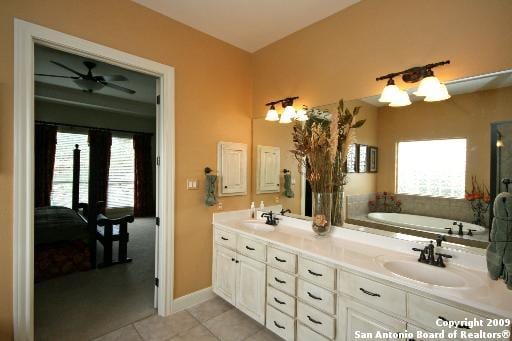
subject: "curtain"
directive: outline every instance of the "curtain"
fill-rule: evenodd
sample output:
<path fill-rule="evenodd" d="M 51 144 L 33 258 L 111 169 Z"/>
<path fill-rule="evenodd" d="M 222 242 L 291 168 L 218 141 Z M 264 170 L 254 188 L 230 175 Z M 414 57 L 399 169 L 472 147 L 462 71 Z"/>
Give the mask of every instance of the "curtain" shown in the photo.
<path fill-rule="evenodd" d="M 89 204 L 90 210 L 94 218 L 96 213 L 105 213 L 105 209 L 107 202 L 108 183 L 110 162 L 112 138 L 111 132 L 100 130 L 89 130 L 89 149 L 90 153 L 89 164 Z M 103 202 L 102 206 L 96 207 L 98 202 Z"/>
<path fill-rule="evenodd" d="M 133 140 L 135 155 L 135 169 L 134 192 L 134 214 L 136 217 L 155 216 L 155 202 L 153 194 L 153 165 L 151 152 L 152 136 L 145 134 L 138 135 L 134 135 Z"/>
<path fill-rule="evenodd" d="M 52 187 L 57 139 L 57 127 L 48 125 L 36 124 L 35 129 L 35 179 L 35 194 L 34 199 L 35 207 L 39 207 L 50 206 L 50 202 Z"/>

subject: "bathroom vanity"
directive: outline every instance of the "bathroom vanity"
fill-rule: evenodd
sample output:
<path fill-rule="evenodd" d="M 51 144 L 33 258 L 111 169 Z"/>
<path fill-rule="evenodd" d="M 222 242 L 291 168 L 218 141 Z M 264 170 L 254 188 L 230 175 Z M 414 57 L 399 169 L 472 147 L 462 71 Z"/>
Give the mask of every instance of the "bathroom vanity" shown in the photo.
<path fill-rule="evenodd" d="M 411 248 L 426 246 L 422 239 L 401 240 L 358 230 L 357 226 L 336 229 L 327 237 L 315 237 L 308 221 L 281 216 L 278 226 L 270 227 L 261 218 L 250 220 L 248 210 L 213 214 L 213 292 L 285 340 L 350 340 L 374 338 L 410 340 L 459 339 L 501 340 L 510 338 L 510 319 L 512 315 L 512 294 L 502 281 L 493 281 L 488 278 L 483 251 L 472 253 L 456 247 L 444 246 L 442 252 L 454 256 L 446 262 L 446 269 L 417 262 L 418 254 Z M 422 338 L 418 331 L 432 334 Z"/>

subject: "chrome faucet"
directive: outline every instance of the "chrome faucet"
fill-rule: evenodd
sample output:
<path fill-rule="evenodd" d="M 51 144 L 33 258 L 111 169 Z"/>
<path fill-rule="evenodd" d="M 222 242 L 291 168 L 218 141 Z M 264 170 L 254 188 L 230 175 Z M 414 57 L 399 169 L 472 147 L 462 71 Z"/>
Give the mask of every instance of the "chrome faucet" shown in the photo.
<path fill-rule="evenodd" d="M 279 219 L 275 217 L 275 216 L 271 210 L 270 212 L 268 212 L 262 213 L 261 217 L 266 217 L 266 221 L 265 224 L 275 226 L 278 224 Z"/>

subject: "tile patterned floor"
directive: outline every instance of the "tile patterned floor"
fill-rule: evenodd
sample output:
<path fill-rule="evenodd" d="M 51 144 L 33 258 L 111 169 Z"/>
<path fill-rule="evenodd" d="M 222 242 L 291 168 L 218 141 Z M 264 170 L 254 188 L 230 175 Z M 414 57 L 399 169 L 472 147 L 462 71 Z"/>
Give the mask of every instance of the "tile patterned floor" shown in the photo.
<path fill-rule="evenodd" d="M 152 316 L 129 325 L 94 340 L 95 341 L 219 341 L 275 341 L 282 340 L 263 326 L 250 318 L 220 298 L 216 297 L 210 300 L 186 310 L 174 314 L 167 317 Z"/>

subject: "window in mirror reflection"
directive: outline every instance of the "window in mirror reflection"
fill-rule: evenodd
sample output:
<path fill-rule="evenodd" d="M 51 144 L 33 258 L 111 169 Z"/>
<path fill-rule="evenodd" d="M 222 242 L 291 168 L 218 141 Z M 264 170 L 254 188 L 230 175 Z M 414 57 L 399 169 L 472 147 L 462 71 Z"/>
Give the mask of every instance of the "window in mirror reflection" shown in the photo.
<path fill-rule="evenodd" d="M 439 197 L 463 198 L 465 193 L 466 149 L 467 142 L 466 139 L 445 139 L 441 140 L 431 140 L 399 142 L 397 156 L 397 189 L 398 193 Z"/>

